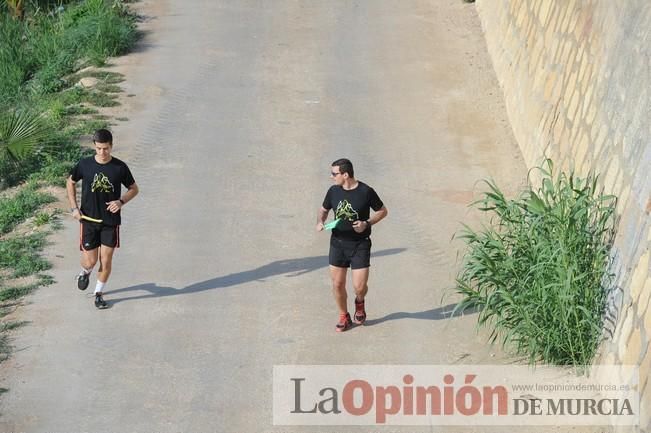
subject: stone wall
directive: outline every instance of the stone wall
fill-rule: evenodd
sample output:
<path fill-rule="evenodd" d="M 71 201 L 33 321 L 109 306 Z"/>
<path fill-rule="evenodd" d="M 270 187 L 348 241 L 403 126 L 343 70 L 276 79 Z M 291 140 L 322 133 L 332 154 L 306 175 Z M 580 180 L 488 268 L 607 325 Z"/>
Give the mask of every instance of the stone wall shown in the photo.
<path fill-rule="evenodd" d="M 650 248 L 651 240 L 651 5 L 647 0 L 477 0 L 477 5 L 489 51 L 503 91 L 512 128 L 528 167 L 539 165 L 545 155 L 552 158 L 563 169 L 573 169 L 582 176 L 592 169 L 601 175 L 601 182 L 606 191 L 620 197 L 617 208 L 620 219 L 613 255 L 616 283 L 609 298 L 609 319 L 597 362 L 640 365 L 641 403 L 641 431 L 651 432 L 651 300 Z"/>

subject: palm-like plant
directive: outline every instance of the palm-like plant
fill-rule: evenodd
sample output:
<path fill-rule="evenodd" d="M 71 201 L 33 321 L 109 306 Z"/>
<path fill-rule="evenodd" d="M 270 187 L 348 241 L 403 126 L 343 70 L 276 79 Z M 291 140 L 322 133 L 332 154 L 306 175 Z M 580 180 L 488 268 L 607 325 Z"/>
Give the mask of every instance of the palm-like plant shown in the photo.
<path fill-rule="evenodd" d="M 11 12 L 11 13 L 14 18 L 23 19 L 25 11 L 24 6 L 24 0 L 6 0 L 6 3 Z"/>
<path fill-rule="evenodd" d="M 0 114 L 0 159 L 10 159 L 17 162 L 23 159 L 32 153 L 39 145 L 43 145 L 47 136 L 49 131 L 40 114 L 27 111 L 14 110 Z"/>

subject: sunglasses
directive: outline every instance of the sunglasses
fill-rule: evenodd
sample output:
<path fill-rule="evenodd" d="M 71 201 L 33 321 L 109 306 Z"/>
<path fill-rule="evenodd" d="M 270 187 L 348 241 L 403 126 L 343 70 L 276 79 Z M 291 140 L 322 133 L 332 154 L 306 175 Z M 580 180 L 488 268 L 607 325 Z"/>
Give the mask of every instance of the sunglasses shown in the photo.
<path fill-rule="evenodd" d="M 338 172 L 340 173 L 331 172 L 330 175 L 333 177 L 337 177 L 335 176 L 340 175 L 343 173 Z"/>

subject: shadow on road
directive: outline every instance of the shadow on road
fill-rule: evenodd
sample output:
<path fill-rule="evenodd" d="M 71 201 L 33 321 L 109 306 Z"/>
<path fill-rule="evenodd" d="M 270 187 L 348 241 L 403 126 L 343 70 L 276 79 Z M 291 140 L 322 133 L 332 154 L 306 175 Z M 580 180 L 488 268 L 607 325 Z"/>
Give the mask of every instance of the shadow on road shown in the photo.
<path fill-rule="evenodd" d="M 155 283 L 146 283 L 119 289 L 107 292 L 111 298 L 109 303 L 114 304 L 124 301 L 181 295 L 228 287 L 259 280 L 274 276 L 288 274 L 287 277 L 296 277 L 328 266 L 328 256 L 314 256 L 303 258 L 281 260 L 272 262 L 254 269 L 218 277 L 192 284 L 182 288 L 160 286 Z M 372 253 L 372 257 L 377 257 L 398 254 L 406 250 L 406 248 L 392 248 Z M 136 291 L 145 291 L 150 293 L 142 295 L 118 298 L 113 296 Z"/>
<path fill-rule="evenodd" d="M 463 312 L 458 312 L 453 316 L 453 311 L 457 304 L 450 304 L 448 305 L 420 312 L 398 312 L 392 313 L 380 318 L 367 320 L 364 324 L 366 326 L 371 326 L 392 320 L 407 319 L 436 320 L 442 320 L 449 319 L 453 317 L 460 317 L 464 315 L 474 314 L 480 311 L 478 308 L 469 308 Z"/>

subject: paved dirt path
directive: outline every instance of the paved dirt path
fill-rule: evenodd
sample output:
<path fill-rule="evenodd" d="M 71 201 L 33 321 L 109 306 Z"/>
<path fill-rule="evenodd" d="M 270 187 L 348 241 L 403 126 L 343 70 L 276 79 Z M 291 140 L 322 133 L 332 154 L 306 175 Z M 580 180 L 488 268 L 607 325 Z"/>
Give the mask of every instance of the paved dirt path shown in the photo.
<path fill-rule="evenodd" d="M 72 279 L 78 268 L 77 227 L 69 218 L 50 252 L 57 283 L 30 296 L 20 316 L 31 323 L 15 333 L 15 354 L 2 368 L 2 384 L 10 390 L 1 399 L 0 431 L 49 432 L 178 432 L 343 431 L 336 428 L 286 428 L 271 426 L 271 370 L 275 364 L 433 364 L 505 362 L 500 352 L 474 331 L 476 317 L 448 318 L 455 297 L 441 298 L 454 281 L 458 244 L 449 240 L 462 222 L 476 221 L 466 206 L 478 189 L 476 180 L 492 175 L 500 184 L 519 185 L 526 171 L 510 131 L 473 6 L 460 1 L 313 1 L 239 2 L 147 0 L 137 5 L 148 17 L 143 26 L 148 32 L 137 52 L 116 60 L 114 70 L 126 73 L 124 105 L 117 112 L 130 120 L 115 127 L 115 155 L 129 162 L 142 194 L 125 208 L 121 247 L 108 288 L 109 311 L 95 311 L 91 294 L 77 292 Z M 373 232 L 374 255 L 368 302 L 369 325 L 340 335 L 333 331 L 337 317 L 327 275 L 328 235 L 314 232 L 315 213 L 329 185 L 329 162 L 344 156 L 353 159 L 359 179 L 375 186 L 391 213 Z M 344 431 L 372 431 L 367 427 L 349 427 Z M 458 427 L 445 431 L 487 431 Z M 400 431 L 431 431 L 412 427 Z"/>

